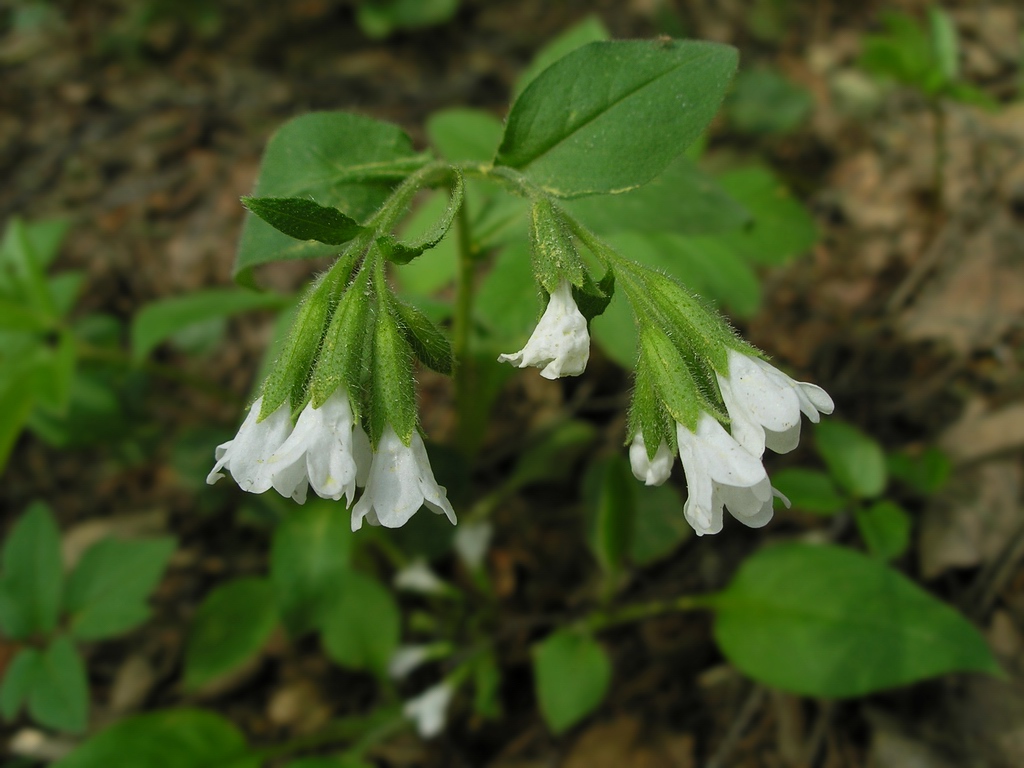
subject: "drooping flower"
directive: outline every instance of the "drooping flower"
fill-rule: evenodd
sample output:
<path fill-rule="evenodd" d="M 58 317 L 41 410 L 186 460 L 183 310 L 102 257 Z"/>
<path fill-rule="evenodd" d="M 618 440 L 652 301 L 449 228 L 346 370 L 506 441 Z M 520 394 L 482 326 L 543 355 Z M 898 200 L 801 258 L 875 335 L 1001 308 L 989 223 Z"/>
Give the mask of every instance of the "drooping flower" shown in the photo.
<path fill-rule="evenodd" d="M 748 452 L 759 458 L 767 447 L 778 453 L 785 453 L 794 449 L 799 441 L 802 411 L 814 423 L 818 422 L 821 414 L 831 414 L 835 405 L 826 391 L 814 384 L 794 380 L 763 360 L 731 349 L 728 354 L 729 376 L 717 375 L 720 390 L 731 420 L 732 435 Z"/>
<path fill-rule="evenodd" d="M 590 342 L 586 319 L 577 307 L 568 281 L 562 280 L 550 297 L 548 304 L 533 333 L 523 349 L 516 353 L 499 355 L 498 361 L 510 363 L 519 368 L 530 366 L 541 368 L 541 376 L 552 380 L 564 376 L 576 376 L 582 374 L 589 360 Z"/>
<path fill-rule="evenodd" d="M 670 476 L 675 457 L 671 449 L 663 439 L 660 443 L 653 459 L 649 457 L 642 432 L 638 432 L 634 437 L 629 449 L 629 454 L 633 476 L 642 481 L 648 486 L 658 486 L 663 484 Z"/>
<path fill-rule="evenodd" d="M 450 591 L 451 587 L 433 571 L 425 559 L 418 559 L 396 572 L 393 582 L 394 588 L 413 592 L 431 595 L 443 594 Z"/>
<path fill-rule="evenodd" d="M 220 470 L 228 470 L 241 489 L 253 493 L 262 493 L 270 489 L 274 483 L 274 468 L 267 461 L 286 440 L 292 429 L 290 410 L 288 403 L 284 403 L 264 420 L 258 421 L 262 403 L 262 396 L 253 403 L 248 414 L 233 439 L 216 447 L 215 453 L 216 463 L 207 477 L 207 483 L 212 485 L 225 474 Z M 306 491 L 296 482 L 288 496 L 300 491 L 303 499 Z"/>
<path fill-rule="evenodd" d="M 453 543 L 457 553 L 465 564 L 472 570 L 477 570 L 482 567 L 493 535 L 493 526 L 486 520 L 461 524 L 455 535 Z"/>
<path fill-rule="evenodd" d="M 403 715 L 415 723 L 417 731 L 422 738 L 431 738 L 440 734 L 444 727 L 446 720 L 448 707 L 455 690 L 448 682 L 444 681 L 428 689 L 418 696 L 405 702 L 403 709 Z"/>
<path fill-rule="evenodd" d="M 267 466 L 273 474 L 273 485 L 282 495 L 294 497 L 308 483 L 319 496 L 335 500 L 345 497 L 350 507 L 357 487 L 365 485 L 370 465 L 371 455 L 369 440 L 362 428 L 355 421 L 348 397 L 343 388 L 339 388 L 318 409 L 308 404 L 300 414 L 290 436 L 267 460 Z"/>
<path fill-rule="evenodd" d="M 400 680 L 407 676 L 413 671 L 431 658 L 432 647 L 428 645 L 404 645 L 395 650 L 388 663 L 388 674 L 392 679 Z"/>
<path fill-rule="evenodd" d="M 739 521 L 750 527 L 762 527 L 772 518 L 774 490 L 759 457 L 751 454 L 726 432 L 719 422 L 707 413 L 701 413 L 695 433 L 683 424 L 677 424 L 677 436 L 680 456 L 687 482 L 688 496 L 684 506 L 684 515 L 698 535 L 718 533 L 723 527 L 723 506 Z"/>
<path fill-rule="evenodd" d="M 371 524 L 393 528 L 403 526 L 424 504 L 437 514 L 445 514 L 452 524 L 456 524 L 456 516 L 443 486 L 439 486 L 433 474 L 422 438 L 414 430 L 409 447 L 404 444 L 389 424 L 384 430 L 371 462 L 367 484 L 362 496 L 352 509 L 352 531 L 360 529 L 364 518 Z"/>

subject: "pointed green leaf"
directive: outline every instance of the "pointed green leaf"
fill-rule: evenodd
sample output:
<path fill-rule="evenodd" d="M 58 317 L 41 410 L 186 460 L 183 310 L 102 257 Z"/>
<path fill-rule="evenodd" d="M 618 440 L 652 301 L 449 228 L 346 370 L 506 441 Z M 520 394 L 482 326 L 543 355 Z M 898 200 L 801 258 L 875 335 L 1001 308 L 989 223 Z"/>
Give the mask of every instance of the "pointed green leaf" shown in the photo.
<path fill-rule="evenodd" d="M 0 716 L 9 721 L 16 717 L 32 688 L 42 661 L 42 654 L 36 649 L 29 647 L 22 647 L 7 667 L 0 684 Z"/>
<path fill-rule="evenodd" d="M 517 80 L 513 92 L 513 100 L 518 97 L 529 84 L 540 74 L 558 60 L 588 43 L 609 40 L 610 34 L 597 15 L 590 15 L 543 46 Z M 483 159 L 489 160 L 493 155 Z"/>
<path fill-rule="evenodd" d="M 635 484 L 627 462 L 620 454 L 616 454 L 593 466 L 596 477 L 596 495 L 588 501 L 591 511 L 587 540 L 590 548 L 605 574 L 614 576 L 621 571 L 625 557 L 630 548 L 637 515 L 637 504 Z"/>
<path fill-rule="evenodd" d="M 189 634 L 185 652 L 184 687 L 191 689 L 234 671 L 259 652 L 277 623 L 278 613 L 273 586 L 266 579 L 247 577 L 232 581 L 215 589 L 204 599 L 195 616 Z"/>
<path fill-rule="evenodd" d="M 904 509 L 895 503 L 882 500 L 865 509 L 857 510 L 855 517 L 859 531 L 869 551 L 878 558 L 886 561 L 894 559 L 903 554 L 909 546 L 912 523 L 909 515 Z"/>
<path fill-rule="evenodd" d="M 60 534 L 52 514 L 47 505 L 37 502 L 30 506 L 10 531 L 3 545 L 0 579 L 0 628 L 11 639 L 24 639 L 36 633 L 51 633 L 55 628 L 60 607 L 63 584 L 63 568 L 60 551 Z"/>
<path fill-rule="evenodd" d="M 144 540 L 131 540 L 105 539 L 95 544 L 86 551 L 68 579 L 64 606 L 69 615 L 71 634 L 79 640 L 98 640 L 127 632 L 144 622 L 151 615 L 146 600 L 160 580 L 177 543 L 173 538 L 156 538 Z"/>
<path fill-rule="evenodd" d="M 831 418 L 815 426 L 815 439 L 818 451 L 824 459 L 833 477 L 841 487 L 860 498 L 873 498 L 882 493 L 887 483 L 887 471 L 884 452 L 877 442 L 853 426 Z"/>
<path fill-rule="evenodd" d="M 34 407 L 37 393 L 31 378 L 19 376 L 16 371 L 10 379 L 11 371 L 0 372 L 0 471 L 4 468 L 11 451 L 30 416 Z M 0 616 L 0 626 L 3 626 L 2 616 Z"/>
<path fill-rule="evenodd" d="M 321 206 L 312 200 L 300 198 L 250 197 L 242 197 L 242 203 L 247 209 L 278 230 L 292 238 L 332 245 L 338 245 L 349 241 L 363 229 L 360 224 L 337 209 L 332 207 Z"/>
<path fill-rule="evenodd" d="M 639 566 L 645 566 L 664 559 L 673 552 L 685 541 L 693 535 L 693 530 L 682 514 L 683 500 L 677 490 L 669 484 L 658 486 L 634 486 L 636 494 L 636 514 L 629 552 L 630 561 Z"/>
<path fill-rule="evenodd" d="M 77 733 L 84 731 L 87 723 L 89 703 L 88 683 L 84 664 L 70 638 L 59 634 L 40 656 L 33 679 L 28 701 L 28 708 L 33 719 L 45 726 L 66 732 Z"/>
<path fill-rule="evenodd" d="M 603 701 L 611 680 L 611 665 L 602 647 L 589 635 L 570 630 L 561 630 L 552 634 L 533 647 L 533 659 L 535 684 L 541 712 L 552 732 L 561 733 L 592 712 Z"/>
<path fill-rule="evenodd" d="M 591 43 L 568 54 L 541 73 L 522 93 L 511 108 L 496 163 L 521 170 L 535 183 L 552 194 L 564 197 L 620 192 L 635 188 L 655 177 L 702 133 L 716 112 L 737 64 L 736 50 L 724 45 L 694 41 L 614 41 Z"/>
<path fill-rule="evenodd" d="M 418 359 L 430 369 L 446 375 L 451 375 L 453 370 L 453 355 L 450 342 L 441 330 L 422 313 L 412 305 L 396 300 L 392 303 L 400 320 L 403 332 Z"/>
<path fill-rule="evenodd" d="M 453 169 L 451 186 L 448 204 L 441 216 L 429 229 L 414 240 L 407 243 L 400 241 L 391 234 L 378 238 L 378 242 L 386 258 L 396 264 L 406 264 L 427 250 L 437 245 L 447 233 L 463 203 L 464 191 L 464 183 L 462 174 L 458 169 Z"/>
<path fill-rule="evenodd" d="M 825 697 L 859 696 L 951 672 L 974 671 L 999 674 L 999 669 L 982 635 L 964 617 L 880 561 L 841 547 L 788 544 L 768 548 L 746 560 L 728 588 L 709 603 L 715 612 L 715 636 L 725 656 L 742 671 L 763 683 L 798 694 Z"/>
<path fill-rule="evenodd" d="M 321 625 L 337 591 L 342 588 L 348 576 L 352 547 L 352 535 L 349 517 L 343 505 L 327 500 L 310 500 L 307 504 L 290 512 L 275 530 L 271 547 L 270 576 L 276 592 L 283 622 L 293 636 L 301 635 Z"/>
<path fill-rule="evenodd" d="M 380 675 L 385 674 L 389 660 L 398 645 L 400 630 L 400 613 L 391 593 L 370 577 L 354 571 L 348 574 L 344 583 L 337 591 L 333 602 L 325 616 L 322 638 L 324 649 L 330 659 L 344 667 L 369 670 Z"/>
<path fill-rule="evenodd" d="M 53 764 L 53 768 L 113 768 L 117 766 L 144 768 L 259 768 L 264 761 L 256 756 L 248 757 L 244 737 L 232 724 L 215 713 L 192 709 L 162 710 L 126 718 L 95 735 L 66 757 Z"/>
<path fill-rule="evenodd" d="M 56 316 L 56 308 L 46 280 L 45 271 L 45 260 L 35 251 L 28 227 L 20 218 L 14 217 L 8 222 L 0 248 L 0 270 L 9 271 L 20 297 L 24 298 L 29 306 L 45 317 L 52 318 Z"/>

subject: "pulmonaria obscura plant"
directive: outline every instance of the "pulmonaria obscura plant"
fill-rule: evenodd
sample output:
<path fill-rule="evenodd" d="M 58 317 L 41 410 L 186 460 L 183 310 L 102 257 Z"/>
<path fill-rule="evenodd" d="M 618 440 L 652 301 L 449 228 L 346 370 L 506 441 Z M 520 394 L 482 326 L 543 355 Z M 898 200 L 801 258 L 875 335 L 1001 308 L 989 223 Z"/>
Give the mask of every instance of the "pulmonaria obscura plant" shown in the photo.
<path fill-rule="evenodd" d="M 605 310 L 615 291 L 622 291 L 632 310 L 638 341 L 635 386 L 626 438 L 633 474 L 648 485 L 664 484 L 678 455 L 690 490 L 682 512 L 699 535 L 721 531 L 725 509 L 746 526 L 761 527 L 772 517 L 774 490 L 761 462 L 765 448 L 786 452 L 798 444 L 801 413 L 815 422 L 834 405 L 822 388 L 793 380 L 776 369 L 681 283 L 613 248 L 572 212 L 572 199 L 629 192 L 654 179 L 701 135 L 715 114 L 736 67 L 736 51 L 728 46 L 697 41 L 598 41 L 578 48 L 539 73 L 515 98 L 496 148 L 482 153 L 456 147 L 445 160 L 414 151 L 409 139 L 394 126 L 348 113 L 314 113 L 286 123 L 270 141 L 244 230 L 237 265 L 239 281 L 251 284 L 253 267 L 273 260 L 332 255 L 335 263 L 309 286 L 282 351 L 234 439 L 218 447 L 210 484 L 229 472 L 243 490 L 259 493 L 272 489 L 302 504 L 309 491 L 350 505 L 353 530 L 364 524 L 401 527 L 423 506 L 456 522 L 455 512 L 431 467 L 417 421 L 414 362 L 454 377 L 461 416 L 475 394 L 471 347 L 474 277 L 490 242 L 473 231 L 510 230 L 525 217 L 535 281 L 547 305 L 523 349 L 497 358 L 518 367 L 536 366 L 546 379 L 582 375 L 590 356 L 589 322 Z M 395 294 L 388 271 L 430 256 L 454 224 L 462 247 L 451 327 L 452 343 L 427 312 Z M 426 188 L 447 190 L 447 205 L 419 237 L 406 240 L 394 233 L 417 194 Z"/>

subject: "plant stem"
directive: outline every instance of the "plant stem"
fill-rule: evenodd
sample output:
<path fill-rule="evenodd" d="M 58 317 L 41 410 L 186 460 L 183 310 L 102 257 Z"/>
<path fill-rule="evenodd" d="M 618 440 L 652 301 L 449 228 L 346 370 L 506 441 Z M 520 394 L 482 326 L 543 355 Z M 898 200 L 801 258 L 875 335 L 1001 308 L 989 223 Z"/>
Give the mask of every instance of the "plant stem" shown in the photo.
<path fill-rule="evenodd" d="M 468 217 L 464 204 L 458 211 L 456 224 L 459 261 L 452 333 L 453 339 L 453 355 L 456 362 L 454 373 L 456 416 L 456 445 L 465 456 L 471 454 L 475 440 L 475 429 L 472 423 L 470 406 L 476 378 L 476 366 L 470 358 L 470 332 L 472 320 L 475 269 Z"/>
<path fill-rule="evenodd" d="M 581 623 L 588 631 L 596 632 L 619 625 L 640 621 L 660 615 L 670 613 L 696 610 L 709 607 L 712 595 L 684 595 L 670 599 L 630 605 L 608 611 L 596 611 L 583 619 Z"/>
<path fill-rule="evenodd" d="M 278 744 L 254 751 L 263 763 L 338 742 L 354 742 L 350 751 L 360 754 L 378 742 L 405 727 L 409 727 L 409 721 L 404 718 L 400 710 L 396 708 L 387 708 L 363 717 L 347 717 L 330 723 L 318 731 Z"/>
<path fill-rule="evenodd" d="M 940 100 L 935 99 L 931 104 L 931 110 L 934 121 L 934 176 L 933 183 L 935 199 L 935 209 L 937 214 L 941 214 L 945 209 L 944 193 L 945 189 L 945 169 L 947 157 L 947 126 L 946 113 Z"/>

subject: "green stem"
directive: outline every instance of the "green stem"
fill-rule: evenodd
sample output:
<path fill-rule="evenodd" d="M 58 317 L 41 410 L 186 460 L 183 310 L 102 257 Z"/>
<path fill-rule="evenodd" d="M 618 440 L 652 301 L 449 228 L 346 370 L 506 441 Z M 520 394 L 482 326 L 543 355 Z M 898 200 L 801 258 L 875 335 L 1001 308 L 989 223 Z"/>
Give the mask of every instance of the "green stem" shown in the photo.
<path fill-rule="evenodd" d="M 410 725 L 398 708 L 390 707 L 378 711 L 365 717 L 354 717 L 344 718 L 333 722 L 316 732 L 287 741 L 283 743 L 256 750 L 251 754 L 259 759 L 262 764 L 298 753 L 341 742 L 353 742 L 349 750 L 356 754 L 361 754 L 380 741 Z"/>
<path fill-rule="evenodd" d="M 464 204 L 458 211 L 456 224 L 458 249 L 458 268 L 452 332 L 453 340 L 453 354 L 456 364 L 454 375 L 456 414 L 456 443 L 460 451 L 467 456 L 471 454 L 476 440 L 471 407 L 476 379 L 476 366 L 469 356 L 473 305 L 475 268 L 468 215 Z"/>
<path fill-rule="evenodd" d="M 697 610 L 709 607 L 712 601 L 712 595 L 684 595 L 675 598 L 630 605 L 608 611 L 595 611 L 581 621 L 582 626 L 592 632 L 598 632 L 612 627 L 644 620 L 664 614 Z"/>

